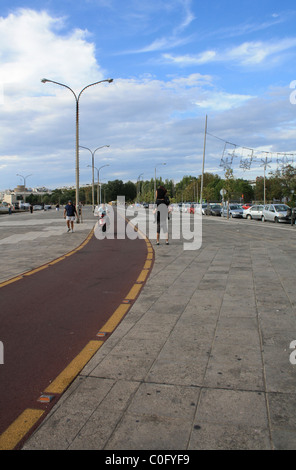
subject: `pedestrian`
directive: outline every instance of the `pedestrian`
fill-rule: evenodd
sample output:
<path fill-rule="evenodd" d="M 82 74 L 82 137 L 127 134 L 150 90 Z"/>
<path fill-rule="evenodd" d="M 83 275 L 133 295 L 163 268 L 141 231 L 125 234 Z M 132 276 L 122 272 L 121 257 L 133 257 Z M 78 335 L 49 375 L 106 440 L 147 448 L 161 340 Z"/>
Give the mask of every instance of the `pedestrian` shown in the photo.
<path fill-rule="evenodd" d="M 67 232 L 70 232 L 71 229 L 73 233 L 74 232 L 74 228 L 75 214 L 77 217 L 77 214 L 76 207 L 73 205 L 71 200 L 69 200 L 67 205 L 65 206 L 64 211 L 64 217 L 66 220 L 68 229 Z"/>
<path fill-rule="evenodd" d="M 161 228 L 164 231 L 166 240 L 166 245 L 169 245 L 168 236 L 168 207 L 170 203 L 169 199 L 167 195 L 167 191 L 164 186 L 160 186 L 156 191 L 155 197 L 156 201 L 155 202 L 156 206 L 155 211 L 157 215 L 157 239 L 156 244 L 159 245 L 160 233 Z"/>
<path fill-rule="evenodd" d="M 34 205 L 30 204 L 30 212 L 32 215 L 33 211 L 33 206 Z"/>

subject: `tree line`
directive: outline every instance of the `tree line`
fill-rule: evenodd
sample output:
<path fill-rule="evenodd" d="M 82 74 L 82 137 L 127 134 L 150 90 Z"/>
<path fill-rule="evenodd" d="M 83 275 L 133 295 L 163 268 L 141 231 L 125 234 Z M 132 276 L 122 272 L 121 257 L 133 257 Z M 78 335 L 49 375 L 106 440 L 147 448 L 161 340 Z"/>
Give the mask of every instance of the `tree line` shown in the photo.
<path fill-rule="evenodd" d="M 204 173 L 202 195 L 203 201 L 212 202 L 222 202 L 221 190 L 224 190 L 224 199 L 237 202 L 253 202 L 262 203 L 264 199 L 264 187 L 266 201 L 285 201 L 294 205 L 296 196 L 296 170 L 293 166 L 289 165 L 274 172 L 270 172 L 268 178 L 258 177 L 252 184 L 248 181 L 241 178 L 234 178 L 232 170 L 226 170 L 223 179 L 216 174 Z M 117 179 L 101 185 L 101 198 L 102 202 L 116 201 L 117 196 L 124 196 L 127 203 L 138 202 L 145 202 L 152 203 L 154 199 L 154 193 L 155 183 L 153 177 L 149 180 L 140 180 L 136 183 L 129 181 L 125 183 Z M 202 180 L 201 175 L 197 177 L 189 175 L 183 177 L 181 181 L 177 183 L 170 179 L 157 178 L 156 186 L 162 185 L 166 187 L 172 203 L 189 202 L 195 202 L 200 201 Z M 65 205 L 69 199 L 75 201 L 75 189 L 66 189 L 55 189 L 50 193 L 43 195 L 30 194 L 26 197 L 26 201 L 35 204 L 41 203 Z M 81 186 L 79 193 L 79 199 L 82 204 L 92 204 L 92 185 Z M 95 187 L 94 196 L 95 205 L 98 200 L 97 187 Z"/>

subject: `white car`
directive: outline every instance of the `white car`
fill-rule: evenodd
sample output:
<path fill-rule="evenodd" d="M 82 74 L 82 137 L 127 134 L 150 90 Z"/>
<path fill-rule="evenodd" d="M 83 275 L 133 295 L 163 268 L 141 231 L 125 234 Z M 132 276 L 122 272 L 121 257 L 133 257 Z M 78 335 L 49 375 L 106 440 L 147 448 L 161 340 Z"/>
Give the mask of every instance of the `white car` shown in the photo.
<path fill-rule="evenodd" d="M 244 208 L 243 217 L 244 218 L 249 219 L 249 220 L 253 219 L 262 220 L 263 210 L 264 206 L 262 205 L 254 205 L 245 210 Z"/>

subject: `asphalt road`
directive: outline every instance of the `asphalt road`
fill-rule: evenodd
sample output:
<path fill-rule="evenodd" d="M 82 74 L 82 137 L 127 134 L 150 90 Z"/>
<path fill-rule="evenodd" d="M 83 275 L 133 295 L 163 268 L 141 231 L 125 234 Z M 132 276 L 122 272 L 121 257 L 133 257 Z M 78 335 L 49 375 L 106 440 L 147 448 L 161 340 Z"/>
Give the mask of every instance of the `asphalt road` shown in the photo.
<path fill-rule="evenodd" d="M 121 240 L 109 239 L 99 240 L 93 235 L 86 245 L 77 252 L 42 270 L 1 287 L 0 292 L 0 338 L 5 347 L 5 364 L 0 366 L 0 434 L 17 418 L 24 409 L 38 406 L 38 400 L 43 391 L 85 346 L 88 341 L 95 339 L 97 334 L 125 296 L 137 278 L 143 266 L 147 253 L 146 245 L 144 239 L 130 240 L 126 238 Z M 20 214 L 7 221 L 17 221 L 16 217 L 23 217 L 19 229 L 23 236 L 27 230 L 25 224 L 29 216 Z M 35 214 L 28 223 L 34 223 L 47 215 Z M 75 233 L 67 234 L 63 223 L 63 237 L 74 237 Z M 33 248 L 37 250 L 39 241 L 35 239 Z M 73 239 L 68 238 L 70 247 L 74 243 Z M 13 236 L 17 235 L 18 230 L 15 226 Z M 19 247 L 15 246 L 16 254 Z M 11 244 L 10 251 L 14 252 Z M 26 245 L 23 241 L 23 250 Z M 0 248 L 5 251 L 4 245 Z M 44 409 L 44 404 L 39 406 Z"/>

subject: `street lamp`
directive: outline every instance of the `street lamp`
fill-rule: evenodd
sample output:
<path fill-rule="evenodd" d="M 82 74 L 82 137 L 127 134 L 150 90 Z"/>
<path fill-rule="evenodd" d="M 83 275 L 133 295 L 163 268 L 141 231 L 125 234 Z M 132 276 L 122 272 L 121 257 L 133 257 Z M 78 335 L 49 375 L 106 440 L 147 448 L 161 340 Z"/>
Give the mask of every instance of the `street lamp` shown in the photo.
<path fill-rule="evenodd" d="M 24 182 L 24 186 L 26 189 L 26 179 L 33 174 L 28 175 L 24 177 L 23 175 L 17 174 L 16 175 L 21 177 L 22 179 L 23 177 Z"/>
<path fill-rule="evenodd" d="M 142 173 L 138 176 L 137 181 L 136 189 L 137 191 L 137 202 L 139 202 L 138 197 L 139 192 L 140 194 L 139 187 L 140 180 L 144 173 Z"/>
<path fill-rule="evenodd" d="M 154 198 L 157 196 L 155 196 L 156 194 L 156 166 L 162 165 L 166 165 L 166 163 L 160 163 L 155 166 L 155 171 L 154 186 Z"/>
<path fill-rule="evenodd" d="M 73 94 L 75 98 L 76 102 L 76 205 L 78 216 L 77 222 L 80 223 L 80 217 L 78 208 L 79 200 L 79 100 L 81 95 L 83 91 L 92 86 L 105 82 L 110 83 L 114 81 L 111 78 L 95 82 L 84 87 L 77 96 L 73 90 L 69 86 L 49 79 L 43 78 L 40 82 L 45 83 L 50 82 L 64 87 L 70 90 Z"/>
<path fill-rule="evenodd" d="M 26 191 L 26 179 L 33 174 L 30 174 L 24 177 L 23 175 L 17 174 L 16 175 L 21 177 L 22 179 L 23 177 L 24 183 L 24 191 Z M 26 200 L 26 195 L 24 192 L 24 203 Z"/>
<path fill-rule="evenodd" d="M 106 147 L 110 147 L 110 145 L 105 145 L 100 147 L 99 147 L 93 151 L 92 152 L 89 148 L 82 146 L 80 146 L 78 147 L 83 148 L 89 150 L 92 156 L 92 199 L 93 211 L 95 207 L 94 206 L 94 156 L 96 151 L 102 148 Z"/>
<path fill-rule="evenodd" d="M 98 186 L 97 197 L 98 207 L 101 203 L 101 196 L 100 179 L 100 170 L 105 167 L 109 166 L 111 165 L 108 164 L 101 166 L 98 170 L 95 166 L 94 168 L 96 168 L 98 177 Z"/>

